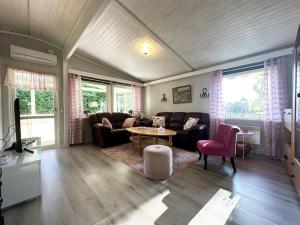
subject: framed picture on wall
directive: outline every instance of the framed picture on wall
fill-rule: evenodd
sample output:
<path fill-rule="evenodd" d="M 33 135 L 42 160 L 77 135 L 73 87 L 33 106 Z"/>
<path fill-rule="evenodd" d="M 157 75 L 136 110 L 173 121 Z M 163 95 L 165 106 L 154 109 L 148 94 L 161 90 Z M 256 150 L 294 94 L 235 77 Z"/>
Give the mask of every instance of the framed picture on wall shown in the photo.
<path fill-rule="evenodd" d="M 192 102 L 191 95 L 191 85 L 185 85 L 187 86 L 183 86 L 177 87 L 172 89 L 173 95 L 173 102 L 174 104 L 187 103 Z"/>

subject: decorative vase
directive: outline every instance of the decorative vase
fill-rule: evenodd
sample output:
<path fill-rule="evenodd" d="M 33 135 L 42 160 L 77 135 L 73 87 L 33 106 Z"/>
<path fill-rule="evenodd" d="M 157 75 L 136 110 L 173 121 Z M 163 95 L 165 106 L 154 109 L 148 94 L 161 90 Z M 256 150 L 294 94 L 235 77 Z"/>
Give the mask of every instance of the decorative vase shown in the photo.
<path fill-rule="evenodd" d="M 165 128 L 161 125 L 158 129 L 158 131 L 159 133 L 163 133 L 165 130 Z"/>

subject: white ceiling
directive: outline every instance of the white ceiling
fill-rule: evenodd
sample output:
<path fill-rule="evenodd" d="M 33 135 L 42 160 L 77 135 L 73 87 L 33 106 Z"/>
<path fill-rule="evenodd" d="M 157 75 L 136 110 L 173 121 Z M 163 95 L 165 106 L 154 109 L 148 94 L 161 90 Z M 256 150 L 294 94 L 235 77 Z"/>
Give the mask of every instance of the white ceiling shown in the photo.
<path fill-rule="evenodd" d="M 293 44 L 296 35 L 297 27 L 300 22 L 300 0 L 221 0 L 111 0 L 106 9 L 97 14 L 98 18 L 92 18 L 93 24 L 92 29 L 87 29 L 76 43 L 77 53 L 93 60 L 110 66 L 133 76 L 143 81 L 149 81 L 187 72 L 202 68 L 261 53 L 290 46 Z M 84 21 L 84 13 L 87 5 L 98 0 L 0 0 L 0 29 L 22 33 L 38 37 L 63 47 L 78 21 Z M 146 42 L 150 47 L 150 53 L 147 57 L 143 53 L 143 46 Z"/>
<path fill-rule="evenodd" d="M 40 38 L 59 46 L 63 46 L 67 38 L 77 21 L 87 1 L 88 0 L 0 0 L 0 29 L 29 35 Z"/>

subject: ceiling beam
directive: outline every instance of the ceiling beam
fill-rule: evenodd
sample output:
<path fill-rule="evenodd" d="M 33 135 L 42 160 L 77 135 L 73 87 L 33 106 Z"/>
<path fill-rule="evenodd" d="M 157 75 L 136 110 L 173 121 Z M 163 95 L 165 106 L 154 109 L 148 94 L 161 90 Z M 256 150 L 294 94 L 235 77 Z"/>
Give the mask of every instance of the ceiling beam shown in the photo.
<path fill-rule="evenodd" d="M 178 53 L 169 45 L 161 38 L 149 27 L 142 21 L 131 11 L 124 5 L 119 1 L 117 0 L 112 0 L 112 3 L 115 3 L 124 13 L 128 15 L 129 18 L 131 18 L 131 21 L 135 22 L 137 25 L 141 27 L 149 33 L 151 37 L 165 49 L 171 53 L 176 57 L 186 66 L 187 70 L 192 71 L 196 70 Z"/>
<path fill-rule="evenodd" d="M 69 59 L 76 50 L 78 47 L 80 42 L 83 38 L 86 33 L 92 29 L 93 29 L 96 24 L 101 18 L 103 14 L 103 13 L 109 4 L 110 4 L 111 0 L 90 0 L 88 1 L 87 1 L 84 8 L 75 25 L 69 35 L 63 47 L 63 54 L 64 58 Z"/>
<path fill-rule="evenodd" d="M 161 83 L 168 82 L 180 79 L 196 76 L 216 71 L 230 68 L 249 64 L 267 60 L 273 58 L 279 57 L 282 56 L 290 55 L 293 53 L 293 49 L 294 48 L 290 47 L 289 48 L 285 48 L 280 50 L 277 50 L 270 52 L 254 56 L 241 59 L 239 59 L 229 62 L 210 67 L 209 67 L 202 69 L 196 70 L 192 72 L 185 73 L 174 76 L 169 77 L 144 83 L 144 86 L 148 86 Z"/>
<path fill-rule="evenodd" d="M 68 73 L 71 73 L 87 77 L 95 78 L 108 81 L 116 82 L 126 84 L 141 86 L 144 86 L 144 84 L 140 82 L 137 82 L 124 79 L 112 77 L 110 77 L 103 75 L 98 74 L 74 69 L 68 69 Z"/>

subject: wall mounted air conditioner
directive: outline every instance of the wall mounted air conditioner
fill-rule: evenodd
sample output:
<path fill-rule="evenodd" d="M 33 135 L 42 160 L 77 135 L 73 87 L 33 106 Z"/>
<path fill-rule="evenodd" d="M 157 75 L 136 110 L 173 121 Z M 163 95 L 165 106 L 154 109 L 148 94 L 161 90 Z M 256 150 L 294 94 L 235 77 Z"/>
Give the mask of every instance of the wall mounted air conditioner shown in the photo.
<path fill-rule="evenodd" d="M 13 45 L 10 45 L 10 48 L 11 58 L 16 59 L 32 62 L 37 63 L 49 65 L 54 66 L 58 65 L 57 64 L 57 56 L 55 55 L 37 51 Z"/>

